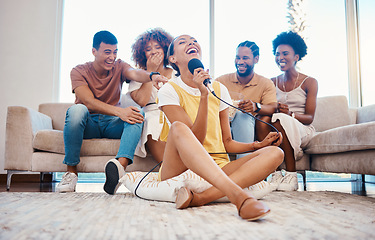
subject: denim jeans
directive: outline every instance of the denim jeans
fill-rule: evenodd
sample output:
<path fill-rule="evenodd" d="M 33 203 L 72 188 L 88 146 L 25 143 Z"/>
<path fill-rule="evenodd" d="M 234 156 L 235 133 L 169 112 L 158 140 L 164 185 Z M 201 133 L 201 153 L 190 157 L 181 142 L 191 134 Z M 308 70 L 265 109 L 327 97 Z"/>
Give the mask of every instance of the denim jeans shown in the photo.
<path fill-rule="evenodd" d="M 247 114 L 244 113 L 240 111 L 237 111 L 234 118 L 231 123 L 231 130 L 234 141 L 249 143 L 254 142 L 255 130 L 255 119 Z M 247 155 L 251 153 L 246 153 L 244 154 L 237 154 L 237 159 Z"/>
<path fill-rule="evenodd" d="M 130 124 L 123 121 L 118 117 L 100 114 L 90 114 L 86 106 L 82 104 L 77 104 L 72 106 L 67 110 L 64 129 L 64 134 L 65 156 L 63 163 L 70 166 L 76 166 L 80 161 L 80 152 L 83 140 L 84 139 L 102 138 L 117 139 L 121 139 L 119 149 L 116 158 L 124 157 L 129 159 L 129 164 L 131 164 L 133 159 L 135 150 L 141 135 L 143 123 Z M 141 109 L 141 114 L 144 114 Z"/>

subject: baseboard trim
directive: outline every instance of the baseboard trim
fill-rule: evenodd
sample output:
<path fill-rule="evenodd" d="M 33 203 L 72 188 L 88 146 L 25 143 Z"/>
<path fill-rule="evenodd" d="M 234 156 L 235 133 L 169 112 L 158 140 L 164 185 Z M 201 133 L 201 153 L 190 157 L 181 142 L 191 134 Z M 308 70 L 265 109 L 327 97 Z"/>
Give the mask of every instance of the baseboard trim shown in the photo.
<path fill-rule="evenodd" d="M 17 182 L 27 183 L 31 183 L 40 182 L 40 174 L 33 174 L 27 173 L 25 174 L 19 173 L 15 174 L 13 174 L 11 180 L 12 183 Z M 52 182 L 52 174 L 48 173 L 47 172 L 44 176 L 44 182 Z M 5 184 L 6 184 L 7 180 L 7 174 L 0 174 L 0 183 Z"/>

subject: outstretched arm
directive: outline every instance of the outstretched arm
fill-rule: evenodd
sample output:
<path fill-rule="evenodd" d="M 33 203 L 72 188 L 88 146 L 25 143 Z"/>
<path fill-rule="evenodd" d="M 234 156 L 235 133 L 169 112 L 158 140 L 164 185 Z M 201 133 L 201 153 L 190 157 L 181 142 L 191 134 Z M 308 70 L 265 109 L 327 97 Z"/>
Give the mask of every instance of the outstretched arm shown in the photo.
<path fill-rule="evenodd" d="M 144 107 L 150 100 L 152 92 L 153 86 L 152 82 L 142 83 L 141 87 L 131 92 L 131 94 L 130 94 L 132 98 L 136 103 L 142 107 Z M 147 70 L 151 72 L 160 72 L 164 69 L 163 62 L 163 55 L 159 53 L 157 53 L 149 57 L 146 64 L 147 64 Z"/>
<path fill-rule="evenodd" d="M 150 100 L 153 86 L 154 85 L 150 82 L 146 83 L 143 83 L 140 88 L 131 92 L 130 94 L 132 98 L 136 103 L 142 107 L 144 107 Z"/>
<path fill-rule="evenodd" d="M 123 73 L 126 78 L 126 79 L 134 81 L 143 83 L 147 83 L 151 81 L 152 80 L 153 85 L 158 89 L 160 88 L 159 85 L 159 83 L 165 84 L 168 80 L 167 78 L 161 75 L 152 75 L 152 79 L 151 80 L 150 77 L 150 72 L 140 69 L 129 68 L 125 68 Z"/>

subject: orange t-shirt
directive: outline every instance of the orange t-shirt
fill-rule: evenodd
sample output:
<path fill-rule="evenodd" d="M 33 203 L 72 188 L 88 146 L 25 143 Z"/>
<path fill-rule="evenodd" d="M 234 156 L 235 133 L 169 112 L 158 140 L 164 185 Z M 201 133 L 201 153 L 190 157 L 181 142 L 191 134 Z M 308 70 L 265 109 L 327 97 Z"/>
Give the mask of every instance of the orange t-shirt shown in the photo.
<path fill-rule="evenodd" d="M 235 71 L 234 73 L 226 74 L 217 78 L 215 80 L 226 86 L 229 91 L 229 93 L 234 92 L 238 92 L 244 94 L 244 99 L 249 100 L 263 104 L 269 104 L 277 102 L 276 93 L 276 88 L 272 81 L 269 79 L 255 73 L 253 78 L 250 82 L 245 85 L 243 85 L 238 81 L 237 76 Z"/>
<path fill-rule="evenodd" d="M 120 106 L 121 102 L 120 100 L 121 96 L 122 87 L 123 83 L 126 79 L 124 72 L 131 67 L 130 65 L 120 59 L 115 62 L 113 69 L 109 71 L 108 76 L 104 78 L 99 78 L 96 73 L 93 66 L 93 62 L 88 62 L 84 64 L 79 65 L 72 69 L 71 74 L 72 92 L 74 93 L 76 88 L 80 86 L 87 85 L 92 92 L 95 98 L 105 103 L 115 106 Z M 82 101 L 76 96 L 75 104 L 81 103 L 82 105 Z"/>

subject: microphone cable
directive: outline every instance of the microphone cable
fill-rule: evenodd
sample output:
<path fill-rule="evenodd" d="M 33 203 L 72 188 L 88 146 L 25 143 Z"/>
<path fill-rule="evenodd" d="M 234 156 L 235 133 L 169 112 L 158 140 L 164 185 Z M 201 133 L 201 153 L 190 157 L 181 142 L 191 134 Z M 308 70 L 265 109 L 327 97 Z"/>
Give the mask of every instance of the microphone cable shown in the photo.
<path fill-rule="evenodd" d="M 211 94 L 222 102 L 228 105 L 229 106 L 234 108 L 244 113 L 249 115 L 254 118 L 254 119 L 263 123 L 269 126 L 279 134 L 279 131 L 272 125 L 262 120 L 243 110 L 237 107 L 236 107 L 217 96 L 214 91 L 211 91 L 208 87 L 208 89 Z M 145 200 L 150 200 L 139 196 L 137 193 L 137 191 L 141 183 L 154 169 L 160 165 L 163 161 L 161 161 L 156 165 L 149 171 L 144 175 L 137 185 L 134 191 L 134 194 L 138 197 Z M 252 150 L 248 151 L 235 153 L 221 152 L 213 153 L 209 153 L 210 155 L 221 154 L 241 154 L 253 152 L 255 150 Z"/>
<path fill-rule="evenodd" d="M 134 191 L 134 194 L 138 197 L 145 200 L 149 200 L 150 199 L 146 199 L 142 197 L 137 194 L 137 191 L 141 183 L 153 170 L 163 162 L 162 160 L 161 162 L 160 162 L 156 165 L 149 171 L 144 175 L 137 185 Z"/>
<path fill-rule="evenodd" d="M 269 126 L 279 134 L 279 131 L 272 125 L 260 119 L 245 111 L 229 103 L 217 96 L 215 92 L 210 90 L 211 89 L 206 86 L 211 94 L 222 102 L 233 108 L 234 108 L 248 115 L 249 115 L 256 120 L 261 122 Z M 217 154 L 241 154 L 253 152 L 255 150 L 252 150 L 248 151 L 233 153 L 224 152 L 212 153 L 208 153 L 212 155 Z"/>

